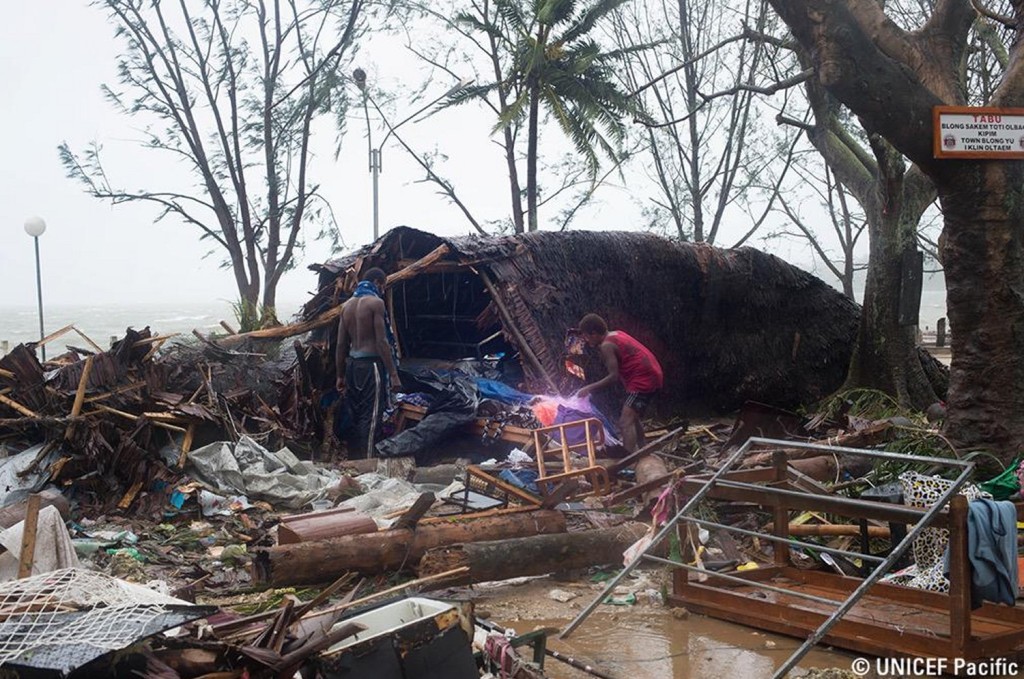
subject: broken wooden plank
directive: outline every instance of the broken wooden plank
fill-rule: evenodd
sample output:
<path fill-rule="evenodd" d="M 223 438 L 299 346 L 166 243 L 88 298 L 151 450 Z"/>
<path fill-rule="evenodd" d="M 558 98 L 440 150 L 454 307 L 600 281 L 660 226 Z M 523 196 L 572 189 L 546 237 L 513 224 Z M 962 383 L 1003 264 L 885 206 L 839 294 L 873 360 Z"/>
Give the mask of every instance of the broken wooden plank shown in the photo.
<path fill-rule="evenodd" d="M 177 461 L 177 466 L 179 469 L 183 469 L 189 453 L 191 449 L 196 429 L 196 423 L 191 423 L 187 428 L 184 436 L 180 454 Z"/>
<path fill-rule="evenodd" d="M 117 505 L 120 510 L 128 509 L 144 485 L 144 482 L 140 480 L 134 483 L 124 495 Z"/>
<path fill-rule="evenodd" d="M 336 322 L 341 313 L 342 305 L 338 305 L 325 312 L 313 320 L 293 324 L 232 335 L 218 339 L 215 343 L 204 337 L 204 341 L 221 347 L 236 344 L 248 338 L 257 339 L 282 339 L 297 335 L 303 334 L 312 330 L 329 325 Z"/>
<path fill-rule="evenodd" d="M 81 413 L 84 402 L 88 380 L 92 370 L 94 362 L 94 356 L 87 356 L 76 392 L 76 395 L 70 415 L 71 418 L 77 418 Z M 72 437 L 72 427 L 68 426 L 65 431 L 65 439 L 68 440 Z"/>
<path fill-rule="evenodd" d="M 291 544 L 336 538 L 351 535 L 361 535 L 378 532 L 376 522 L 369 516 L 357 511 L 338 511 L 316 512 L 282 518 L 277 533 L 278 544 Z"/>
<path fill-rule="evenodd" d="M 38 414 L 14 400 L 6 396 L 0 395 L 0 402 L 8 406 L 26 417 L 37 418 Z"/>
<path fill-rule="evenodd" d="M 149 337 L 135 341 L 131 346 L 134 348 L 145 346 L 156 343 L 163 343 L 172 338 L 179 336 L 182 333 L 173 333 L 169 334 Z"/>
<path fill-rule="evenodd" d="M 146 382 L 142 381 L 131 383 L 101 394 L 85 398 L 83 403 L 91 403 L 97 401 L 102 400 L 131 391 L 140 389 L 146 386 Z"/>
<path fill-rule="evenodd" d="M 391 529 L 414 528 L 420 520 L 433 505 L 436 499 L 434 493 L 427 492 L 420 495 L 411 507 L 407 510 L 392 524 Z"/>
<path fill-rule="evenodd" d="M 18 579 L 22 579 L 31 575 L 34 559 L 38 522 L 41 500 L 40 495 L 31 495 L 28 500 L 23 531 L 19 561 Z"/>
<path fill-rule="evenodd" d="M 478 270 L 474 269 L 487 289 L 503 320 L 503 328 L 512 334 L 522 353 L 538 373 L 546 382 L 552 393 L 558 393 L 558 389 L 553 379 L 544 368 L 527 339 L 523 336 L 513 316 L 502 299 L 499 292 L 487 272 L 482 268 Z"/>
<path fill-rule="evenodd" d="M 426 255 L 413 263 L 398 271 L 387 276 L 386 282 L 386 286 L 390 286 L 396 283 L 410 279 L 422 273 L 424 269 L 441 258 L 449 252 L 449 246 L 446 244 L 442 244 Z"/>
<path fill-rule="evenodd" d="M 31 344 L 37 348 L 43 346 L 52 341 L 61 337 L 74 329 L 74 325 L 70 324 L 63 327 L 46 336 L 40 340 Z"/>
<path fill-rule="evenodd" d="M 76 327 L 72 326 L 72 329 L 84 340 L 98 353 L 103 353 L 104 351 L 100 346 L 96 344 L 93 340 L 80 330 Z"/>
<path fill-rule="evenodd" d="M 411 588 L 454 578 L 468 572 L 469 567 L 460 567 L 448 571 L 418 578 L 366 596 L 361 598 L 341 603 L 330 608 L 320 611 L 320 613 L 334 613 L 363 605 L 377 599 L 393 595 Z"/>

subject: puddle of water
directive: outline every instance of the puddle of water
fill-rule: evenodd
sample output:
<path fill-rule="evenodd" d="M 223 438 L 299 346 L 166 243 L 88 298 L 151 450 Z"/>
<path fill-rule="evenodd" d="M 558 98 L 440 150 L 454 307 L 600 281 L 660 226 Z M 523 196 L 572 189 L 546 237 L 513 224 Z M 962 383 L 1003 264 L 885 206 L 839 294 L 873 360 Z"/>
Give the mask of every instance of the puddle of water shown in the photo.
<path fill-rule="evenodd" d="M 548 639 L 549 648 L 583 661 L 618 679 L 719 679 L 723 677 L 742 677 L 746 679 L 769 678 L 800 645 L 799 640 L 767 633 L 707 617 L 693 616 L 684 620 L 675 619 L 664 609 L 646 611 L 621 614 L 595 613 L 565 641 L 553 636 Z M 829 667 L 848 669 L 854 656 L 834 651 L 813 649 L 800 663 L 800 668 Z M 575 679 L 588 676 L 549 656 L 545 663 L 546 674 L 553 679 Z M 521 619 L 513 624 L 520 634 L 541 626 L 563 629 L 570 619 Z M 797 669 L 792 676 L 802 673 Z"/>

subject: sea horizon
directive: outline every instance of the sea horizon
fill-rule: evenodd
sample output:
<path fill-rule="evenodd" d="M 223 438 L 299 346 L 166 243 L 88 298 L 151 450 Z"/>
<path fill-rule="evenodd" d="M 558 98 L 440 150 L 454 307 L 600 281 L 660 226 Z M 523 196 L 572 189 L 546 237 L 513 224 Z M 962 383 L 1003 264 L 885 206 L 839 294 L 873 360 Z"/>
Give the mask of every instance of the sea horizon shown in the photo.
<path fill-rule="evenodd" d="M 214 332 L 225 333 L 221 321 L 236 329 L 238 325 L 231 300 L 212 300 L 204 302 L 133 302 L 78 304 L 43 304 L 44 332 L 47 336 L 70 324 L 104 350 L 110 346 L 112 338 L 121 339 L 130 327 L 137 331 L 149 327 L 153 335 L 181 334 L 189 337 L 194 329 L 205 335 Z M 0 305 L 0 350 L 6 342 L 8 352 L 19 344 L 37 341 L 40 337 L 38 307 L 30 305 Z M 47 354 L 51 357 L 65 352 L 68 346 L 89 348 L 89 343 L 74 331 L 70 331 L 47 344 Z M 304 302 L 292 300 L 278 304 L 278 315 L 281 321 L 287 323 L 297 314 Z"/>

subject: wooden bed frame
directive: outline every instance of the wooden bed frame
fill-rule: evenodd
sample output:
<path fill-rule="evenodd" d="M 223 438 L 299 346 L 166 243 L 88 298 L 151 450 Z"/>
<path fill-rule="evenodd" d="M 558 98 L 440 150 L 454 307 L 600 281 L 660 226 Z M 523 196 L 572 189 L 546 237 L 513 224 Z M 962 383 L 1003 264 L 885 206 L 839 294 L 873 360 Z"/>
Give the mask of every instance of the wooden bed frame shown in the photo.
<path fill-rule="evenodd" d="M 932 526 L 950 528 L 950 592 L 946 594 L 881 583 L 873 585 L 854 607 L 831 628 L 822 640 L 843 649 L 882 656 L 898 655 L 973 660 L 1002 656 L 1018 656 L 1024 649 L 1024 609 L 988 603 L 971 611 L 970 568 L 967 553 L 967 499 L 957 494 L 946 509 L 935 517 Z M 774 565 L 748 571 L 727 573 L 751 583 L 746 585 L 709 575 L 702 583 L 695 580 L 691 570 L 675 569 L 671 604 L 728 621 L 805 639 L 812 634 L 861 583 L 861 579 L 828 572 L 798 569 L 790 563 L 788 545 L 776 543 Z M 789 511 L 809 509 L 862 518 L 906 523 L 919 510 L 904 506 L 872 502 L 862 505 L 858 516 L 853 516 L 850 501 L 822 494 L 804 493 L 767 496 L 747 488 L 714 488 L 707 497 L 760 504 L 774 515 L 773 536 L 788 537 Z M 739 471 L 726 476 L 747 482 L 767 481 L 776 488 L 786 488 L 784 458 L 773 467 Z M 707 482 L 695 477 L 685 481 L 683 491 L 690 494 Z M 804 598 L 800 593 L 834 601 L 836 606 Z M 776 588 L 771 590 L 759 587 L 758 583 Z"/>

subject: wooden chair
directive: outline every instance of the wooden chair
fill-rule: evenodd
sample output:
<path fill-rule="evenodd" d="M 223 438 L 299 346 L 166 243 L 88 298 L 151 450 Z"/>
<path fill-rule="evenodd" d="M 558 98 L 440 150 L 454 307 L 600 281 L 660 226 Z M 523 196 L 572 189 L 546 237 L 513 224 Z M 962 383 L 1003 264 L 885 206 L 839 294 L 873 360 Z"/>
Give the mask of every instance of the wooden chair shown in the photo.
<path fill-rule="evenodd" d="M 535 455 L 537 459 L 538 473 L 537 485 L 545 496 L 549 491 L 549 486 L 576 477 L 583 477 L 592 487 L 592 495 L 607 495 L 611 489 L 609 474 L 605 468 L 597 463 L 597 452 L 605 447 L 604 430 L 602 423 L 596 417 L 587 419 L 559 424 L 533 430 Z M 587 466 L 580 468 L 573 468 L 572 453 L 585 451 L 587 458 Z M 548 459 L 560 460 L 562 470 L 549 475 Z M 570 437 L 579 437 L 582 433 L 582 441 L 572 444 L 568 442 Z"/>

